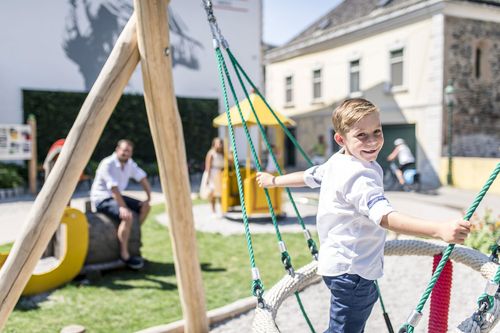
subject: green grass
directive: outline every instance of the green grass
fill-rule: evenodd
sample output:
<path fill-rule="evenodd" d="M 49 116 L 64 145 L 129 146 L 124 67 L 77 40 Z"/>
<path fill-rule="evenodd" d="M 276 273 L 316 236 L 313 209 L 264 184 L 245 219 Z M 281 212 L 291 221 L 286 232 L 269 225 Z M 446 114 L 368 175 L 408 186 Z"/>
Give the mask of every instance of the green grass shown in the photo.
<path fill-rule="evenodd" d="M 2 253 L 9 252 L 13 245 L 13 243 L 6 243 L 8 244 L 4 244 L 0 245 L 0 253 Z"/>
<path fill-rule="evenodd" d="M 74 282 L 49 293 L 30 298 L 21 298 L 9 319 L 5 328 L 4 333 L 25 332 L 59 332 L 65 325 L 78 324 L 85 326 L 88 332 L 132 332 L 181 319 L 182 315 L 175 274 L 170 240 L 167 228 L 154 221 L 154 215 L 163 212 L 163 205 L 158 205 L 153 207 L 151 216 L 142 228 L 143 242 L 142 253 L 150 261 L 143 272 L 131 272 L 124 270 L 105 273 L 102 277 L 94 279 L 87 285 Z M 223 236 L 219 234 L 197 233 L 198 248 L 208 309 L 213 309 L 250 295 L 251 279 L 249 259 L 245 235 Z M 274 234 L 256 234 L 253 238 L 256 263 L 260 270 L 263 283 L 268 290 L 284 273 Z M 310 262 L 310 256 L 302 233 L 283 235 L 296 268 Z"/>

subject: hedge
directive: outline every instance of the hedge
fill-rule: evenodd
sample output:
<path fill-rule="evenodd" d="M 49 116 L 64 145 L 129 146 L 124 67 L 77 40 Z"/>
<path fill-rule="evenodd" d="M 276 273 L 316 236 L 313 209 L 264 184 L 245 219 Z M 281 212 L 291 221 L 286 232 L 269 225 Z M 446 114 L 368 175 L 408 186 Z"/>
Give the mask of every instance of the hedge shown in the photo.
<path fill-rule="evenodd" d="M 100 160 L 112 153 L 119 139 L 129 139 L 135 143 L 134 159 L 150 173 L 157 170 L 155 153 L 149 129 L 143 95 L 124 94 L 121 98 L 108 123 L 92 155 L 88 168 L 94 171 Z M 58 139 L 66 137 L 87 95 L 87 93 L 23 90 L 23 106 L 25 119 L 31 114 L 35 115 L 37 123 L 38 162 L 42 163 L 52 143 Z M 217 130 L 212 127 L 212 119 L 218 115 L 218 101 L 214 99 L 200 99 L 177 97 L 177 103 L 182 123 L 186 147 L 187 158 L 190 172 L 195 172 L 203 169 L 205 155 L 210 147 L 211 139 L 217 135 Z"/>

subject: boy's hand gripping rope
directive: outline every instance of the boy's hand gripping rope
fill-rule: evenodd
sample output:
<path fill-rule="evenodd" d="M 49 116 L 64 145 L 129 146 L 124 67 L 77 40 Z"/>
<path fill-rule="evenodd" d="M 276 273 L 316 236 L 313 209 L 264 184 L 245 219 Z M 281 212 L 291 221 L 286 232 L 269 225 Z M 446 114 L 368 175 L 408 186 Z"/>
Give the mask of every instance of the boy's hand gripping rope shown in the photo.
<path fill-rule="evenodd" d="M 414 328 L 418 323 L 422 316 L 422 310 L 448 259 L 456 244 L 449 244 L 443 253 L 443 255 L 429 283 L 416 308 L 401 327 L 398 333 L 413 333 Z M 500 163 L 498 163 L 490 176 L 466 213 L 463 220 L 469 221 L 481 201 L 500 171 Z M 480 308 L 487 306 L 484 301 L 480 304 Z"/>

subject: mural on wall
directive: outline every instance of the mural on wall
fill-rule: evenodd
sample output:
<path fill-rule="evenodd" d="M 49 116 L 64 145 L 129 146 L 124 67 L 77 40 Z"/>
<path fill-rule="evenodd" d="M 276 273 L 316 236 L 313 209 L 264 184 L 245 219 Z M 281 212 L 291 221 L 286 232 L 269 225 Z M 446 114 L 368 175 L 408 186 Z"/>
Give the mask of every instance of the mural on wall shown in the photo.
<path fill-rule="evenodd" d="M 77 64 L 87 90 L 91 88 L 110 53 L 117 39 L 133 10 L 133 6 L 131 0 L 69 0 L 70 9 L 66 19 L 66 24 L 62 46 L 68 58 Z M 198 52 L 203 49 L 202 44 L 194 38 L 189 36 L 189 29 L 179 16 L 178 17 L 169 5 L 169 21 L 171 50 L 173 66 L 183 66 L 193 70 L 198 70 L 200 66 Z"/>

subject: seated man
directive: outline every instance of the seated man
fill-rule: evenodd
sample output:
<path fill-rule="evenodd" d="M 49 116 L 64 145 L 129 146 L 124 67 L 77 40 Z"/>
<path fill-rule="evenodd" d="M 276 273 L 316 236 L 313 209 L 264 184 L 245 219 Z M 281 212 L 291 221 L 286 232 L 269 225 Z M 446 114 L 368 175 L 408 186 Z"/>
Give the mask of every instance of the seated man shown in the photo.
<path fill-rule="evenodd" d="M 115 151 L 112 155 L 105 158 L 101 161 L 97 169 L 94 181 L 92 185 L 90 194 L 91 200 L 97 211 L 103 213 L 120 222 L 117 234 L 120 244 L 120 257 L 130 269 L 139 269 L 143 267 L 144 263 L 142 258 L 134 256 L 130 256 L 128 249 L 128 243 L 133 221 L 133 212 L 138 213 L 140 224 L 144 222 L 150 210 L 151 188 L 144 171 L 132 160 L 133 148 L 133 143 L 128 140 L 120 140 L 117 144 Z M 136 199 L 122 195 L 121 192 L 125 190 L 131 177 L 141 184 L 147 196 L 147 200 L 142 202 Z"/>

